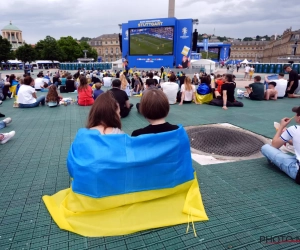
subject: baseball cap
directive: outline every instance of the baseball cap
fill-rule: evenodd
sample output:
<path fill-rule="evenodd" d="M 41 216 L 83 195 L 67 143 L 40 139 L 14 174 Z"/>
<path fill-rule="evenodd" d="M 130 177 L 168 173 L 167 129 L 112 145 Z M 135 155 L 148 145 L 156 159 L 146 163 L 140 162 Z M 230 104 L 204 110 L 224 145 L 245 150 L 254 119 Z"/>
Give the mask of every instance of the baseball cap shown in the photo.
<path fill-rule="evenodd" d="M 292 108 L 292 111 L 298 114 L 296 115 L 299 116 L 300 116 L 300 106 L 298 107 L 296 107 Z"/>

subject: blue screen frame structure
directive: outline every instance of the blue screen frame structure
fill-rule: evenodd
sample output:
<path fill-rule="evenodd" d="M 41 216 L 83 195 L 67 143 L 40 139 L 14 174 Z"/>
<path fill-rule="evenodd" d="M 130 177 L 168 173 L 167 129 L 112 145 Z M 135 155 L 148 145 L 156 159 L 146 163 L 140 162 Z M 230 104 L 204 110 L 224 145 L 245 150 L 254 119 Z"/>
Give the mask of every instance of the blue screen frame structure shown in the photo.
<path fill-rule="evenodd" d="M 129 54 L 132 55 L 173 55 L 174 53 L 174 26 L 165 26 L 163 27 L 149 27 L 133 28 L 129 29 Z"/>
<path fill-rule="evenodd" d="M 166 68 L 172 68 L 176 67 L 181 68 L 188 68 L 190 65 L 192 39 L 193 19 L 160 18 L 155 19 L 137 20 L 131 20 L 122 24 L 122 57 L 124 61 L 127 60 L 129 68 L 160 68 L 163 66 Z M 130 47 L 130 38 L 131 40 L 138 35 L 147 35 L 148 40 L 150 33 L 150 38 L 162 38 L 163 36 L 167 37 L 168 43 L 171 44 L 172 30 L 173 32 L 173 39 L 172 43 L 173 47 L 169 46 L 169 47 L 160 40 L 159 45 L 152 41 L 148 41 L 148 45 L 154 44 L 151 51 L 149 48 L 139 49 L 137 51 L 137 47 L 144 47 L 141 43 L 144 39 L 132 41 Z M 167 32 L 168 36 L 164 36 Z M 135 42 L 134 47 L 132 42 Z M 149 29 L 154 28 L 156 29 Z"/>

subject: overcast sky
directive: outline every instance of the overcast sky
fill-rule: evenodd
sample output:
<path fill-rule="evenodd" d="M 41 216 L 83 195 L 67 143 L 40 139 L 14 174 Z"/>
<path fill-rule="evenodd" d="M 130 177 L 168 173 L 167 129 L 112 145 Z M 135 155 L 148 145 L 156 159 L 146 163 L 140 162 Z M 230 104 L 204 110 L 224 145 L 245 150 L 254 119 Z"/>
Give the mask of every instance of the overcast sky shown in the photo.
<path fill-rule="evenodd" d="M 58 39 L 62 36 L 71 36 L 78 39 L 83 36 L 88 37 L 96 37 L 104 34 L 120 32 L 118 24 L 133 20 L 167 17 L 168 11 L 168 0 L 69 0 L 2 0 L 0 6 L 0 29 L 11 22 L 23 31 L 23 39 L 28 43 L 34 44 L 48 35 Z M 219 36 L 228 36 L 236 38 L 243 38 L 246 36 L 282 34 L 285 29 L 291 27 L 294 31 L 300 28 L 299 15 L 300 11 L 299 0 L 181 0 L 176 0 L 175 15 L 178 18 L 188 18 L 199 19 L 198 32 L 212 34 L 215 28 L 215 34 Z"/>

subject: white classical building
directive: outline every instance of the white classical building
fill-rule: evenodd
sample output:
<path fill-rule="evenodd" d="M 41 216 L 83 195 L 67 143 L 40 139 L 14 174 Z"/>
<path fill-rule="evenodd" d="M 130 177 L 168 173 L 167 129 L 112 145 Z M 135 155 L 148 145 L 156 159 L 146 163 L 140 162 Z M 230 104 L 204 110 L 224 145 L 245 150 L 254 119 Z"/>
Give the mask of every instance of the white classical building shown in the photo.
<path fill-rule="evenodd" d="M 12 23 L 10 20 L 10 24 L 6 26 L 1 30 L 2 32 L 2 37 L 7 39 L 12 45 L 12 50 L 16 50 L 19 46 L 23 45 L 24 42 L 22 36 L 22 32 L 19 28 L 12 24 Z"/>

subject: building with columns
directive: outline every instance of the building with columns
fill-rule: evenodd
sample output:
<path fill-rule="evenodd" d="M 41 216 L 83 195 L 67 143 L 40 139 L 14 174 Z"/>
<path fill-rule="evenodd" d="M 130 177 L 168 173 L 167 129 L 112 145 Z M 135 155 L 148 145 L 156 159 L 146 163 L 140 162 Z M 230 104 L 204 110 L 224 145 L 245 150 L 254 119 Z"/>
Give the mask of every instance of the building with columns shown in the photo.
<path fill-rule="evenodd" d="M 122 58 L 122 54 L 120 49 L 119 38 L 118 34 L 105 34 L 98 37 L 94 38 L 87 42 L 92 46 L 90 47 L 92 47 L 97 50 L 98 56 L 100 56 L 104 62 L 113 62 L 118 60 Z"/>
<path fill-rule="evenodd" d="M 11 44 L 12 46 L 12 50 L 16 50 L 19 46 L 23 45 L 24 42 L 22 36 L 22 32 L 19 28 L 12 24 L 11 20 L 10 23 L 10 24 L 6 26 L 1 30 L 2 32 L 2 37 L 7 39 Z"/>

